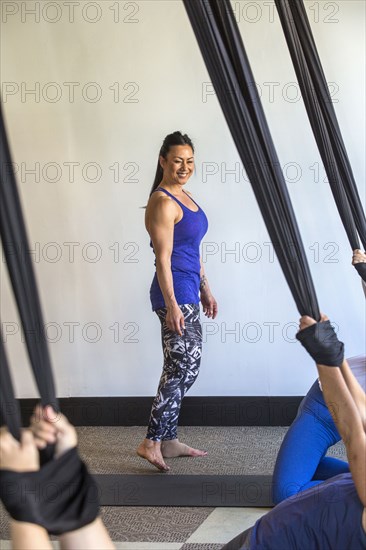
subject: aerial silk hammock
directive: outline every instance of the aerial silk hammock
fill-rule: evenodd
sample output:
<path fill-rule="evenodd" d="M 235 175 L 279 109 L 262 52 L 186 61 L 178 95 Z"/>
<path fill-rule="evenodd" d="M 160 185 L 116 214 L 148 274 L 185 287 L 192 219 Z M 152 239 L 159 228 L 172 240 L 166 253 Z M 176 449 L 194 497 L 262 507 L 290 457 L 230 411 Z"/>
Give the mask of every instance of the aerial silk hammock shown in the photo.
<path fill-rule="evenodd" d="M 15 298 L 20 316 L 31 365 L 43 406 L 52 405 L 55 410 L 60 411 L 56 396 L 48 348 L 43 328 L 44 324 L 36 281 L 30 256 L 27 252 L 29 248 L 28 240 L 15 178 L 11 156 L 6 134 L 2 111 L 0 109 L 0 157 L 1 161 L 0 212 L 0 232 L 3 249 Z M 9 394 L 10 402 L 2 413 L 6 425 L 14 426 L 10 420 L 12 404 L 13 402 Z M 8 382 L 11 380 L 9 375 Z"/>
<path fill-rule="evenodd" d="M 275 0 L 276 5 L 290 53 L 310 122 L 327 175 L 330 186 L 352 250 L 360 249 L 358 235 L 366 251 L 366 220 L 345 146 L 342 137 L 334 108 L 304 5 L 302 0 Z M 359 263 L 354 266 L 364 281 L 366 281 L 366 263 Z"/>
<path fill-rule="evenodd" d="M 229 1 L 221 0 L 183 0 L 185 6 L 220 104 L 250 182 L 281 267 L 300 314 L 308 315 L 317 320 L 320 318 L 319 307 L 304 248 L 280 164 L 268 126 L 246 53 Z"/>
<path fill-rule="evenodd" d="M 307 312 L 317 319 L 318 308 L 314 289 L 296 221 L 281 170 L 243 43 L 229 0 L 200 0 L 193 2 L 183 0 L 185 6 L 224 115 L 250 181 L 285 277 L 300 313 Z M 339 211 L 353 250 L 359 248 L 358 231 L 365 246 L 366 232 L 365 218 L 342 139 L 318 57 L 313 59 L 313 65 L 318 64 L 316 73 L 322 76 L 325 85 L 317 87 L 324 93 L 324 110 L 328 115 L 328 141 L 322 142 L 321 135 L 323 128 L 318 126 L 317 136 L 319 145 Z M 311 93 L 308 89 L 307 102 L 310 111 L 317 114 L 318 109 Z M 356 268 L 362 277 L 366 264 L 356 264 Z M 338 165 L 334 160 L 336 154 L 332 152 L 332 147 L 337 151 Z M 298 7 L 301 1 L 290 4 Z M 343 187 L 342 179 L 349 183 Z M 313 50 L 317 52 L 312 42 Z M 277 6 L 282 3 L 278 0 Z"/>
<path fill-rule="evenodd" d="M 1 380 L 0 389 L 0 425 L 7 425 L 8 429 L 15 439 L 20 440 L 20 431 L 21 421 L 19 405 L 15 398 L 7 358 L 4 347 L 2 335 L 0 335 L 0 382 Z"/>
<path fill-rule="evenodd" d="M 344 346 L 338 341 L 329 321 L 320 322 L 319 306 L 304 249 L 282 171 L 266 120 L 254 79 L 237 24 L 229 0 L 183 0 L 190 21 L 220 104 L 250 182 L 284 275 L 300 314 L 314 318 L 318 323 L 298 333 L 297 337 L 316 362 L 327 365 L 339 365 L 343 362 Z M 326 354 L 322 351 L 320 343 L 326 340 L 329 345 Z"/>
<path fill-rule="evenodd" d="M 96 484 L 79 455 L 75 446 L 57 459 L 53 460 L 54 446 L 48 446 L 41 454 L 41 467 L 38 471 L 28 472 L 18 472 L 10 470 L 0 470 L 1 498 L 8 512 L 15 520 L 42 525 L 51 534 L 60 534 L 80 528 L 92 522 L 97 517 L 99 509 Z M 0 109 L 0 230 L 3 249 L 25 336 L 30 361 L 41 399 L 42 406 L 51 405 L 58 414 L 59 409 L 46 339 L 43 330 L 44 325 L 37 286 L 30 258 L 28 241 L 17 188 L 3 117 Z M 1 425 L 6 425 L 10 433 L 19 441 L 21 421 L 19 405 L 16 401 L 3 342 L 1 337 L 0 348 L 1 367 L 0 406 Z"/>

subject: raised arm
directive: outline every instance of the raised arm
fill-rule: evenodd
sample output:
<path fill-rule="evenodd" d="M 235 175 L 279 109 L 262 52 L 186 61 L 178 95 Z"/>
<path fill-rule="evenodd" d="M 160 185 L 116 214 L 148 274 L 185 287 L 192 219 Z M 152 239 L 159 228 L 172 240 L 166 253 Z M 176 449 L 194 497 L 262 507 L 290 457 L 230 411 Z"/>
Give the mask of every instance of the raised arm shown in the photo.
<path fill-rule="evenodd" d="M 348 364 L 347 360 L 344 360 L 340 368 L 342 375 L 355 403 L 360 415 L 364 431 L 366 432 L 366 395 L 358 380 L 357 380 Z M 363 374 L 366 376 L 366 373 Z"/>
<path fill-rule="evenodd" d="M 332 368 L 322 365 L 317 365 L 325 400 L 345 445 L 350 469 L 360 500 L 366 508 L 366 436 L 361 416 L 357 406 L 350 392 L 339 368 Z"/>
<path fill-rule="evenodd" d="M 344 372 L 349 383 L 352 388 L 356 388 L 359 394 L 358 383 L 350 369 L 341 360 L 342 367 L 321 364 L 321 360 L 317 360 L 317 367 L 322 387 L 324 398 L 339 432 L 345 444 L 349 465 L 358 495 L 364 507 L 366 507 L 366 435 L 363 422 L 364 418 L 364 411 L 360 410 L 358 399 L 355 400 L 349 388 L 343 375 Z M 319 351 L 325 350 L 325 355 L 329 355 L 331 341 L 338 342 L 336 336 L 329 331 L 321 337 L 315 332 L 308 332 L 309 336 L 305 342 L 301 335 L 313 325 L 316 325 L 316 321 L 309 317 L 305 316 L 300 319 L 300 330 L 298 337 L 314 359 Z M 321 323 L 328 321 L 327 317 L 322 316 Z M 312 353 L 314 349 L 316 353 Z"/>
<path fill-rule="evenodd" d="M 150 235 L 153 245 L 156 258 L 156 269 L 159 285 L 162 292 L 167 309 L 166 322 L 169 329 L 176 332 L 181 335 L 184 328 L 184 317 L 179 307 L 174 294 L 173 278 L 171 268 L 171 258 L 173 247 L 174 226 L 178 217 L 178 211 L 173 201 L 167 197 L 157 197 L 152 204 L 148 206 L 146 214 L 146 228 Z"/>

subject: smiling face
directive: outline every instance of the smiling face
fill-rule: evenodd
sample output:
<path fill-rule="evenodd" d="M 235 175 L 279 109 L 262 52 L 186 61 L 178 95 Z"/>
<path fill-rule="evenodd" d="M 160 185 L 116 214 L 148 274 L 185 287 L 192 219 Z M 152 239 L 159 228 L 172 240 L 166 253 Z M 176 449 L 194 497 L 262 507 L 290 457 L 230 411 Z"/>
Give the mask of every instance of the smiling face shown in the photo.
<path fill-rule="evenodd" d="M 166 184 L 171 185 L 173 184 L 184 185 L 191 176 L 194 170 L 194 158 L 192 148 L 188 145 L 177 145 L 170 148 L 166 158 L 160 156 L 160 163 L 164 172 L 163 180 Z"/>

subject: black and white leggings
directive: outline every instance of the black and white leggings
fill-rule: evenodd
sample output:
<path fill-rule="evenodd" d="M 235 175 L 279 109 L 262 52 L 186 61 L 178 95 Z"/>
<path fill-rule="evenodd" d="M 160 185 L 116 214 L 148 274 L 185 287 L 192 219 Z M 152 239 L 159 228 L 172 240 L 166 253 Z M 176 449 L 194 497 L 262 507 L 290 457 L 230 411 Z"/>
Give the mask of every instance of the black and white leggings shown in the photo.
<path fill-rule="evenodd" d="M 177 425 L 182 399 L 197 377 L 200 365 L 202 350 L 202 331 L 199 304 L 185 304 L 179 306 L 184 316 L 185 322 L 185 329 L 182 336 L 168 329 L 165 321 L 167 310 L 163 308 L 156 310 L 161 323 L 162 341 L 164 361 L 163 370 L 156 397 L 154 398 L 148 427 L 147 438 L 156 441 L 177 439 Z"/>

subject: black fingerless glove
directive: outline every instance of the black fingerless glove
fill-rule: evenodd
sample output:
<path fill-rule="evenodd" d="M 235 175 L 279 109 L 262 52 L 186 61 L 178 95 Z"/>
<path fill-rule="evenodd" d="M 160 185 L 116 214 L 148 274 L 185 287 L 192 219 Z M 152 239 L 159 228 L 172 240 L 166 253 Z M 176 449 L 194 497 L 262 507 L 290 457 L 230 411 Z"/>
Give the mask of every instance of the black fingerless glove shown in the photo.
<path fill-rule="evenodd" d="M 330 321 L 324 321 L 312 325 L 300 331 L 296 335 L 296 337 L 305 348 L 317 364 L 329 366 L 340 366 L 344 359 L 344 344 L 339 341 L 331 324 Z"/>
<path fill-rule="evenodd" d="M 43 526 L 50 534 L 57 535 L 78 529 L 94 521 L 98 515 L 99 509 L 98 488 L 84 463 L 80 458 L 76 447 L 67 452 L 57 459 L 49 461 L 40 470 L 33 472 L 16 472 L 8 470 L 0 470 L 0 477 L 1 499 L 5 507 L 12 518 L 18 521 L 33 523 Z"/>
<path fill-rule="evenodd" d="M 354 266 L 355 268 L 362 279 L 362 280 L 366 282 L 366 264 L 365 262 L 355 263 Z"/>

